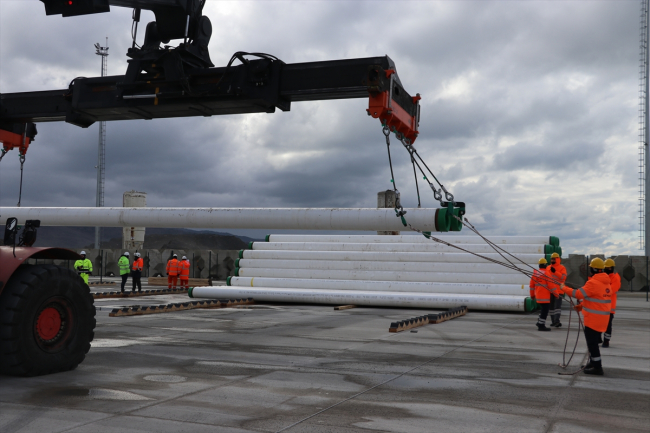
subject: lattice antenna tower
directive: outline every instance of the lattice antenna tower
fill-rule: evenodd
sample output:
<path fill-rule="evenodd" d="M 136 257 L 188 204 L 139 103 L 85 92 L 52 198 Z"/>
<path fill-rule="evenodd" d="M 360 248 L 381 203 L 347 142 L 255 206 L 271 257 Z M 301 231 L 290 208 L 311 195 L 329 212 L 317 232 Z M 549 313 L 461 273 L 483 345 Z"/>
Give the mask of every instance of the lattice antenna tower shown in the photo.
<path fill-rule="evenodd" d="M 98 157 L 97 167 L 96 207 L 104 207 L 105 170 L 105 156 L 106 134 L 106 122 L 102 120 L 99 124 Z M 106 46 L 102 46 L 98 43 L 95 44 L 96 52 L 97 55 L 101 56 L 101 76 L 103 77 L 107 75 L 108 38 L 106 36 Z M 95 227 L 95 248 L 99 250 L 101 241 L 101 227 Z"/>

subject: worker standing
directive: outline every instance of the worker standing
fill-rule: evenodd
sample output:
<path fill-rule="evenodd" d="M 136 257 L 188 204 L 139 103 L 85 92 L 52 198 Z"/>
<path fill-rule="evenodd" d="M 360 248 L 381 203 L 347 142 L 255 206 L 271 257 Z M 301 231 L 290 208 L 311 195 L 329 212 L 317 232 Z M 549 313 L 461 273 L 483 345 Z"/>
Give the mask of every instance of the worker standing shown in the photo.
<path fill-rule="evenodd" d="M 611 338 L 613 317 L 614 318 L 617 300 L 617 293 L 621 286 L 621 279 L 619 274 L 615 272 L 615 263 L 613 259 L 610 258 L 604 261 L 604 272 L 610 277 L 611 295 L 611 310 L 608 325 L 604 335 L 602 346 L 603 348 L 609 347 L 609 342 Z"/>
<path fill-rule="evenodd" d="M 118 261 L 118 266 L 120 271 L 120 275 L 122 279 L 121 286 L 121 293 L 124 293 L 127 280 L 130 273 L 129 252 L 127 251 L 122 254 Z"/>
<path fill-rule="evenodd" d="M 550 276 L 557 287 L 556 288 L 565 283 L 567 278 L 567 273 L 566 268 L 561 263 L 561 256 L 557 253 L 553 253 L 551 256 L 551 266 L 548 267 Z M 558 294 L 552 298 L 552 303 L 554 300 L 554 304 L 550 308 L 551 322 L 552 320 L 551 327 L 562 327 L 560 320 L 562 303 L 563 299 L 560 293 L 556 293 Z"/>
<path fill-rule="evenodd" d="M 167 262 L 166 272 L 168 276 L 168 289 L 177 288 L 177 282 L 179 271 L 179 262 L 177 258 L 177 254 L 173 254 L 173 258 Z"/>
<path fill-rule="evenodd" d="M 142 288 L 141 283 L 141 279 L 143 267 L 143 260 L 140 253 L 136 251 L 135 258 L 132 265 L 132 270 L 131 274 L 132 278 L 132 292 L 135 292 L 136 284 L 138 288 L 138 292 L 141 292 Z"/>
<path fill-rule="evenodd" d="M 529 285 L 530 289 L 530 297 L 535 300 L 541 309 L 537 323 L 538 331 L 550 331 L 550 328 L 546 327 L 545 323 L 549 312 L 552 294 L 549 288 L 549 279 L 546 273 L 546 270 L 548 262 L 544 257 L 538 260 L 539 269 L 535 269 Z M 554 288 L 552 292 L 556 292 Z"/>
<path fill-rule="evenodd" d="M 179 262 L 179 268 L 180 282 L 181 288 L 189 289 L 189 281 L 190 267 L 190 263 L 186 256 L 183 256 L 181 262 Z"/>
<path fill-rule="evenodd" d="M 600 334 L 606 331 L 610 320 L 611 304 L 611 288 L 609 275 L 604 273 L 605 263 L 601 258 L 594 258 L 589 264 L 589 272 L 592 277 L 585 284 L 582 288 L 572 289 L 561 285 L 559 290 L 572 297 L 583 300 L 581 304 L 575 307 L 577 311 L 582 311 L 584 318 L 584 332 L 590 356 L 590 362 L 585 366 L 584 373 L 592 375 L 604 375 L 599 347 Z"/>
<path fill-rule="evenodd" d="M 80 254 L 82 257 L 82 259 L 78 260 L 74 263 L 74 267 L 78 274 L 84 281 L 86 285 L 88 285 L 89 275 L 93 272 L 92 262 L 86 258 L 86 252 L 81 250 Z"/>

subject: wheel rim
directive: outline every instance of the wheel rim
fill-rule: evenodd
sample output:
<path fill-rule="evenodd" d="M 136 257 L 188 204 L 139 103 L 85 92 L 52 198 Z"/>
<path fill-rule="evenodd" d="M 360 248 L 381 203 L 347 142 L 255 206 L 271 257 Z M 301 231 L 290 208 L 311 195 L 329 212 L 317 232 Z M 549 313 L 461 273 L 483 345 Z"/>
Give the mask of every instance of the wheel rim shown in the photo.
<path fill-rule="evenodd" d="M 55 297 L 48 300 L 42 305 L 35 317 L 34 324 L 34 337 L 39 347 L 46 352 L 50 353 L 54 353 L 64 349 L 71 339 L 74 322 L 74 315 L 69 302 L 65 297 Z"/>
<path fill-rule="evenodd" d="M 61 329 L 62 321 L 61 315 L 57 309 L 52 307 L 48 307 L 42 310 L 37 320 L 37 324 L 36 326 L 39 338 L 45 341 L 51 340 L 55 338 Z"/>

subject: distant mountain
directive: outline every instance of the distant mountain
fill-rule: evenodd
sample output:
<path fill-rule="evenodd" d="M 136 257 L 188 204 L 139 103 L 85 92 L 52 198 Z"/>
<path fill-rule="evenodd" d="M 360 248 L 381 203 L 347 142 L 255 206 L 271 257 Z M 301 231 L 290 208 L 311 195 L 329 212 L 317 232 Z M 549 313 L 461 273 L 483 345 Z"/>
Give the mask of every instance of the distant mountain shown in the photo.
<path fill-rule="evenodd" d="M 245 248 L 249 242 L 258 240 L 243 236 L 237 236 L 227 233 L 205 230 L 196 230 L 173 228 L 147 228 L 145 236 L 144 249 L 198 249 L 229 250 Z M 37 241 L 33 246 L 41 246 L 58 247 L 74 249 L 93 248 L 95 239 L 95 229 L 91 227 L 57 227 L 45 226 L 38 229 Z M 113 227 L 102 228 L 101 247 L 105 249 L 120 249 L 122 245 L 122 229 Z"/>

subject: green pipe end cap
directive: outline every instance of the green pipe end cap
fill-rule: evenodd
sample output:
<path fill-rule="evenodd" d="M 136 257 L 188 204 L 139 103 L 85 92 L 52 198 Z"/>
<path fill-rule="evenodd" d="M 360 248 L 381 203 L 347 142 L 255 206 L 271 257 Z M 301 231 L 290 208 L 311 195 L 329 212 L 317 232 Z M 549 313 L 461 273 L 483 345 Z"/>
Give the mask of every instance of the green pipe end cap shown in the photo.
<path fill-rule="evenodd" d="M 193 293 L 193 287 L 190 287 L 188 290 L 188 296 L 191 298 L 193 298 L 192 291 Z"/>
<path fill-rule="evenodd" d="M 243 258 L 243 254 L 244 250 L 239 250 L 238 256 L 240 259 Z"/>
<path fill-rule="evenodd" d="M 462 230 L 463 224 L 462 225 L 463 216 L 465 213 L 465 208 L 454 208 L 453 211 L 453 215 L 461 219 L 460 220 L 460 221 L 455 218 L 450 218 L 450 231 L 460 232 Z"/>
<path fill-rule="evenodd" d="M 249 242 L 248 247 L 248 249 L 253 249 L 253 247 L 254 241 L 250 241 L 252 242 Z"/>
<path fill-rule="evenodd" d="M 545 245 L 544 246 L 544 254 L 552 254 L 554 251 L 555 253 L 555 247 L 552 245 L 547 244 Z"/>
<path fill-rule="evenodd" d="M 241 259 L 239 258 L 238 257 L 235 261 L 235 266 L 236 268 L 240 267 L 239 264 Z"/>
<path fill-rule="evenodd" d="M 271 234 L 267 234 L 265 237 L 265 242 L 270 242 L 270 238 Z"/>
<path fill-rule="evenodd" d="M 447 208 L 440 208 L 436 210 L 435 219 L 435 223 L 436 231 L 441 232 L 449 232 L 451 224 L 451 219 L 447 212 Z"/>
<path fill-rule="evenodd" d="M 538 306 L 537 302 L 533 299 L 529 297 L 528 296 L 525 300 L 524 305 L 524 311 L 527 312 L 535 311 L 538 307 Z"/>
<path fill-rule="evenodd" d="M 560 243 L 560 242 L 559 238 L 554 236 L 550 236 L 549 239 L 549 244 L 550 244 L 556 247 L 559 247 Z"/>
<path fill-rule="evenodd" d="M 239 272 L 240 268 L 238 267 L 236 267 L 234 271 L 234 275 L 237 276 L 239 276 Z"/>
<path fill-rule="evenodd" d="M 231 286 L 231 280 L 232 276 L 228 276 L 226 281 L 226 285 L 229 286 Z"/>

